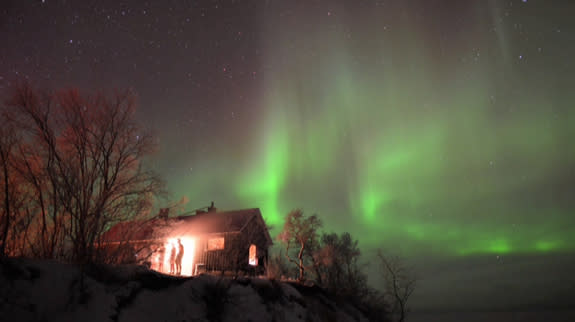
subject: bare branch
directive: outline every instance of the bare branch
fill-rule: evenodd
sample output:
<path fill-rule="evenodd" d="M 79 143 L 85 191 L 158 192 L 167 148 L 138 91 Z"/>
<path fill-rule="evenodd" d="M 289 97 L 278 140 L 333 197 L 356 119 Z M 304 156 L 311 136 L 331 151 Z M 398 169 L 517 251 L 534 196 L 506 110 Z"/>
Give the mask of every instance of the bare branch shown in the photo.
<path fill-rule="evenodd" d="M 155 174 L 142 166 L 142 160 L 155 150 L 154 143 L 147 131 L 134 121 L 135 96 L 127 91 L 123 92 L 117 91 L 107 96 L 102 94 L 84 95 L 75 90 L 42 93 L 25 84 L 14 89 L 7 105 L 12 111 L 10 121 L 20 129 L 23 139 L 18 148 L 19 160 L 18 174 L 25 182 L 32 195 L 27 212 L 32 215 L 29 242 L 32 253 L 47 257 L 69 256 L 72 260 L 83 263 L 95 259 L 94 248 L 100 235 L 115 222 L 137 216 L 151 206 L 149 198 L 161 192 L 164 185 Z M 72 249 L 65 249 L 66 240 L 71 241 Z"/>
<path fill-rule="evenodd" d="M 415 288 L 417 280 L 413 272 L 404 265 L 399 257 L 385 256 L 381 250 L 377 250 L 377 258 L 379 259 L 381 267 L 381 274 L 384 280 L 385 294 L 392 299 L 392 312 L 399 315 L 398 321 L 403 322 L 405 319 L 408 309 L 407 303 Z"/>

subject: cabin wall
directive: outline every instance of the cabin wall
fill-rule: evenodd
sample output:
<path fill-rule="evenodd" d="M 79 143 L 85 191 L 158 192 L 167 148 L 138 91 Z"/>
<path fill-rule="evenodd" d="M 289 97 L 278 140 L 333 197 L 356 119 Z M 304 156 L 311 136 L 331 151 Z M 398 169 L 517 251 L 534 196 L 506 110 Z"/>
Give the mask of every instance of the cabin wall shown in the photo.
<path fill-rule="evenodd" d="M 207 237 L 196 238 L 196 246 L 194 275 L 206 272 L 214 272 L 227 273 L 235 275 L 240 273 L 253 275 L 265 273 L 265 264 L 269 255 L 265 238 L 258 238 L 252 242 L 247 242 L 245 237 L 238 233 L 229 233 L 227 234 L 211 235 Z M 208 250 L 208 238 L 224 237 L 224 249 L 220 250 Z M 249 248 L 251 244 L 255 244 L 257 248 L 258 265 L 256 267 L 249 265 Z"/>
<path fill-rule="evenodd" d="M 176 238 L 180 238 L 185 246 L 182 264 L 182 275 L 196 275 L 206 272 L 216 272 L 237 275 L 241 274 L 258 275 L 265 273 L 265 264 L 268 258 L 268 241 L 264 231 L 258 226 L 246 227 L 245 231 L 241 232 L 214 234 L 195 236 L 178 236 L 169 238 L 146 241 L 133 241 L 122 243 L 122 248 L 117 245 L 109 245 L 105 251 L 116 254 L 117 263 L 134 263 L 145 264 L 155 270 L 168 274 L 170 273 L 170 259 L 171 245 Z M 212 238 L 219 238 L 224 237 L 224 248 L 217 250 L 208 250 L 208 240 Z M 249 249 L 251 244 L 256 245 L 258 263 L 256 267 L 249 264 Z"/>

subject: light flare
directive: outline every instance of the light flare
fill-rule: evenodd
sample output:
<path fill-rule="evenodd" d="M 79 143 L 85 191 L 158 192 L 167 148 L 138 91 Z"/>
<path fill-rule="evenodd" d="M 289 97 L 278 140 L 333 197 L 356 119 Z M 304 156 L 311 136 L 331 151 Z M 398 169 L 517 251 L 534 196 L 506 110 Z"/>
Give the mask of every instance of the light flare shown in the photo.
<path fill-rule="evenodd" d="M 194 266 L 195 242 L 196 242 L 195 238 L 187 236 L 172 236 L 163 245 L 165 250 L 164 255 L 157 253 L 154 257 L 152 269 L 163 273 L 170 274 L 171 268 L 171 263 L 170 263 L 172 252 L 174 252 L 174 259 L 176 258 L 178 250 L 178 238 L 181 242 L 184 250 L 181 265 L 181 276 L 192 276 L 194 272 Z M 174 270 L 175 268 L 175 262 L 174 264 Z"/>

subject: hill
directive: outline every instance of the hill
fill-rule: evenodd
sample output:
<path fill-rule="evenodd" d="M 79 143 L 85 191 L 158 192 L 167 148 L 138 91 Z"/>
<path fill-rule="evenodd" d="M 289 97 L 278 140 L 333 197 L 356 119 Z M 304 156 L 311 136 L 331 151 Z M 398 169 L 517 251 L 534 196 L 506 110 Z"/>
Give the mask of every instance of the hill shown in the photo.
<path fill-rule="evenodd" d="M 141 266 L 124 266 L 90 265 L 82 270 L 79 266 L 57 262 L 22 259 L 5 259 L 0 264 L 0 321 L 139 321 L 255 321 L 370 321 L 365 308 L 330 294 L 319 287 L 302 285 L 294 282 L 283 282 L 261 278 L 243 278 L 233 279 L 207 275 L 189 278 L 180 278 L 160 274 Z M 374 318 L 380 321 L 381 315 Z"/>

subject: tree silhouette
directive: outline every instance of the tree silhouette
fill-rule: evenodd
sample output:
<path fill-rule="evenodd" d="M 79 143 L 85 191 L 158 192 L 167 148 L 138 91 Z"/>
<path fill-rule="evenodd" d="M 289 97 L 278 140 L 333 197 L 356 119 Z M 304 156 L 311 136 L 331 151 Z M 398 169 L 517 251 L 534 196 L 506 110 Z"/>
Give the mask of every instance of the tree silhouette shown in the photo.
<path fill-rule="evenodd" d="M 20 187 L 21 182 L 16 172 L 16 162 L 15 157 L 18 143 L 20 139 L 16 133 L 14 128 L 10 122 L 8 122 L 5 111 L 0 116 L 1 125 L 0 130 L 0 192 L 1 196 L 0 201 L 0 257 L 5 256 L 7 251 L 13 256 L 15 252 L 15 246 L 13 242 L 18 232 L 18 212 L 20 211 L 25 194 Z"/>
<path fill-rule="evenodd" d="M 285 246 L 285 255 L 288 260 L 289 261 L 297 266 L 299 272 L 298 279 L 301 281 L 305 280 L 305 273 L 306 269 L 304 256 L 309 255 L 308 248 L 317 243 L 318 235 L 318 231 L 322 225 L 321 220 L 315 215 L 307 217 L 304 215 L 302 210 L 298 209 L 292 211 L 288 214 L 282 231 L 278 236 Z M 296 256 L 290 254 L 295 251 L 296 251 Z"/>
<path fill-rule="evenodd" d="M 99 94 L 81 94 L 76 90 L 41 92 L 25 84 L 13 89 L 6 105 L 11 110 L 11 120 L 22 132 L 23 141 L 19 147 L 21 161 L 19 171 L 34 196 L 30 201 L 36 208 L 30 211 L 36 216 L 32 222 L 32 241 L 38 240 L 42 246 L 42 257 L 66 256 L 76 262 L 85 263 L 95 259 L 99 236 L 115 223 L 140 214 L 151 206 L 151 197 L 161 191 L 162 183 L 154 173 L 145 169 L 140 162 L 154 151 L 155 144 L 151 135 L 134 121 L 135 105 L 135 95 L 129 91 L 116 91 L 110 95 Z M 70 241 L 71 249 L 65 249 L 65 240 Z"/>
<path fill-rule="evenodd" d="M 414 273 L 404 265 L 399 257 L 385 256 L 381 250 L 377 250 L 377 257 L 381 265 L 381 272 L 385 285 L 384 293 L 391 301 L 391 312 L 399 315 L 398 321 L 403 322 L 405 319 L 408 309 L 407 303 L 416 286 L 416 279 Z"/>
<path fill-rule="evenodd" d="M 348 295 L 352 294 L 358 296 L 367 291 L 367 282 L 365 274 L 360 269 L 359 260 L 361 253 L 358 245 L 358 241 L 353 239 L 349 233 L 346 232 L 339 235 L 335 233 L 328 234 L 322 233 L 320 243 L 315 247 L 310 247 L 312 250 L 313 266 L 318 284 L 341 295 Z"/>

